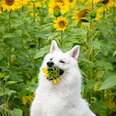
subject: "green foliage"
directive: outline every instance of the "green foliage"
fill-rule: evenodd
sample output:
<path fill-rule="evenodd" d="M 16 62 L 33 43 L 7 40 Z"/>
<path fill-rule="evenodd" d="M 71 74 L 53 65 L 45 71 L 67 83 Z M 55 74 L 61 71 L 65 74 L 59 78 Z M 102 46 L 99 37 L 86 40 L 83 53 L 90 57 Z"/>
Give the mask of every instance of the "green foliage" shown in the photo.
<path fill-rule="evenodd" d="M 13 116 L 22 116 L 22 110 L 18 109 L 15 108 L 14 110 L 10 112 L 10 115 Z"/>
<path fill-rule="evenodd" d="M 107 79 L 105 80 L 100 88 L 100 90 L 103 90 L 116 86 L 116 75 L 109 75 L 112 77 L 107 77 Z"/>
<path fill-rule="evenodd" d="M 81 24 L 76 25 L 72 22 L 72 18 L 70 17 L 71 13 L 67 14 L 69 22 L 67 28 L 64 32 L 59 32 L 54 29 L 52 25 L 54 18 L 49 18 L 46 12 L 46 8 L 37 9 L 38 15 L 35 17 L 31 16 L 27 11 L 25 7 L 22 13 L 22 9 L 15 12 L 11 12 L 10 18 L 9 13 L 3 12 L 0 16 L 0 115 L 5 116 L 28 116 L 30 106 L 35 89 L 38 84 L 37 80 L 38 70 L 41 64 L 42 60 L 44 56 L 49 50 L 50 43 L 54 38 L 58 42 L 60 47 L 65 51 L 69 50 L 73 45 L 80 44 L 81 50 L 79 60 L 79 65 L 82 73 L 83 79 L 82 95 L 86 98 L 91 105 L 92 110 L 99 116 L 115 116 L 116 110 L 116 59 L 116 15 L 113 14 L 111 8 L 109 11 L 100 21 L 95 21 L 95 18 L 89 20 L 91 21 L 84 23 L 90 27 L 87 28 Z"/>

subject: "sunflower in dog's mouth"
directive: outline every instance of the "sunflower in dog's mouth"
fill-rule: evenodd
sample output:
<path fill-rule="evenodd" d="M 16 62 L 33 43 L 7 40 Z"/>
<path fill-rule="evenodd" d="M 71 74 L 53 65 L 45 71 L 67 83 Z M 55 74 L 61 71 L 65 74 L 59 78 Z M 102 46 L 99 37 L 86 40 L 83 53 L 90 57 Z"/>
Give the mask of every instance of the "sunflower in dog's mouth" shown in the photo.
<path fill-rule="evenodd" d="M 47 68 L 44 68 L 46 67 L 42 68 L 43 73 L 45 74 L 46 78 L 54 84 L 59 84 L 61 80 L 60 76 L 63 75 L 64 71 L 61 69 L 55 66 Z"/>

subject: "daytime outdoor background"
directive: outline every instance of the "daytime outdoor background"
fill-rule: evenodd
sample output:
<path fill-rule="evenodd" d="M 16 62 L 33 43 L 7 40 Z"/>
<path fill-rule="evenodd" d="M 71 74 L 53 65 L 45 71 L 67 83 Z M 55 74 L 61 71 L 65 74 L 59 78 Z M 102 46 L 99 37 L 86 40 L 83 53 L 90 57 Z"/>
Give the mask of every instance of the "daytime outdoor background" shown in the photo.
<path fill-rule="evenodd" d="M 80 49 L 79 64 L 81 71 L 83 79 L 82 90 L 82 95 L 90 104 L 91 109 L 95 112 L 97 116 L 116 116 L 116 1 L 114 0 L 0 0 L 0 116 L 29 116 L 29 111 L 30 105 L 34 96 L 34 92 L 36 87 L 38 83 L 38 79 L 37 79 L 39 68 L 42 62 L 44 56 L 49 50 L 51 40 L 55 39 L 60 47 L 63 51 L 67 51 L 75 45 L 80 45 Z"/>

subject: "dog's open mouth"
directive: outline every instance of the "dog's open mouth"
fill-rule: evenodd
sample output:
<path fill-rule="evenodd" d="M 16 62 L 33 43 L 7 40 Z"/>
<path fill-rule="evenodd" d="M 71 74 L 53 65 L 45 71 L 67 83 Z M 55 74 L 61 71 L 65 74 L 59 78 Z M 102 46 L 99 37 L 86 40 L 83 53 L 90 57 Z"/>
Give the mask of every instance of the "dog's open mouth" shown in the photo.
<path fill-rule="evenodd" d="M 60 78 L 61 74 L 62 76 L 64 72 L 63 70 L 59 68 L 54 66 L 55 67 L 48 68 L 49 77 L 48 75 L 47 79 L 49 80 L 53 80 L 59 78 Z"/>
<path fill-rule="evenodd" d="M 61 78 L 62 74 L 63 76 L 64 71 L 61 69 L 55 66 L 48 68 L 44 68 L 42 69 L 46 77 L 50 82 L 51 80 L 53 84 L 58 84 L 60 82 Z"/>

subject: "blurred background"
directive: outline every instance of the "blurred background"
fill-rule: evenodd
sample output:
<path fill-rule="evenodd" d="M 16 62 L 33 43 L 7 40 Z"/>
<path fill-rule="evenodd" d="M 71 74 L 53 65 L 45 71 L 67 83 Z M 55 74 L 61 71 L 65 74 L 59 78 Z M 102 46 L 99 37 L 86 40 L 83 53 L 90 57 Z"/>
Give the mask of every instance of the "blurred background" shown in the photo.
<path fill-rule="evenodd" d="M 82 88 L 82 93 L 83 97 L 87 99 L 90 104 L 91 109 L 99 116 L 116 116 L 116 1 L 114 0 L 0 0 L 0 116 L 29 116 L 29 111 L 30 105 L 34 96 L 34 91 L 38 84 L 38 80 L 37 78 L 40 66 L 42 62 L 44 56 L 49 50 L 51 40 L 55 39 L 60 47 L 64 52 L 70 49 L 75 45 L 80 45 L 81 49 L 79 59 L 79 64 L 81 71 L 83 79 Z"/>

